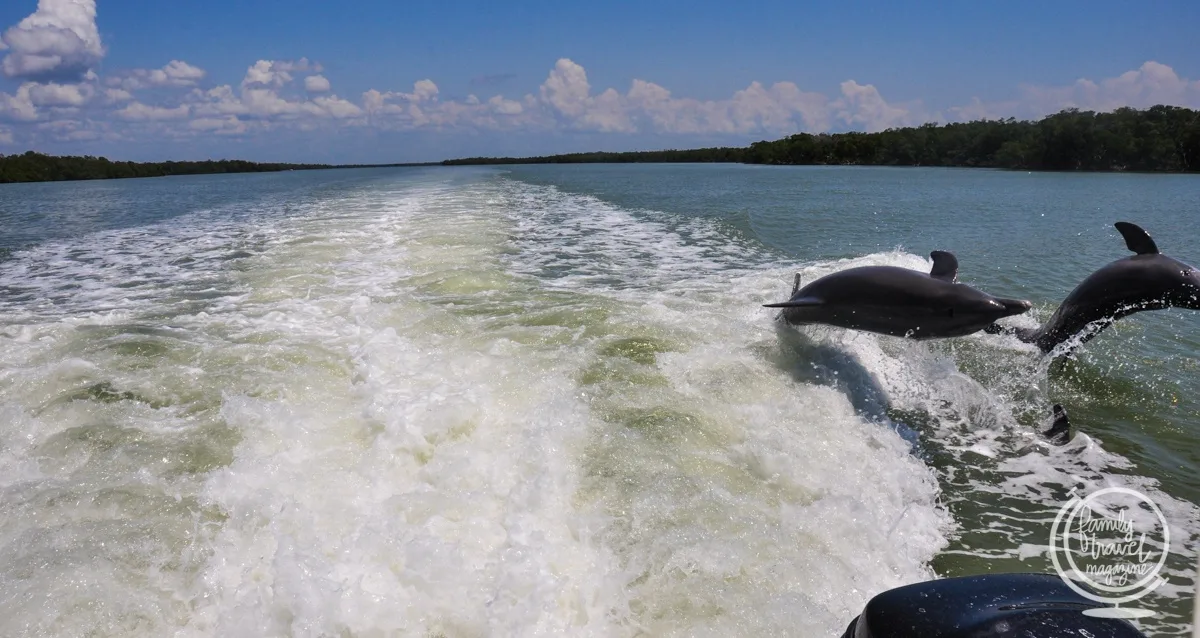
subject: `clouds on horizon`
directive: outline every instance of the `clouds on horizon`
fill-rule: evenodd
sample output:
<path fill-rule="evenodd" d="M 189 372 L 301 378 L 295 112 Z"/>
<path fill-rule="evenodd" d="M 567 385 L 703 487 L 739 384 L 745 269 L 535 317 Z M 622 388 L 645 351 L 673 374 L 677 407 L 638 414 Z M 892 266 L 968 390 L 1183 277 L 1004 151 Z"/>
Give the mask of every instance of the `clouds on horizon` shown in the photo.
<path fill-rule="evenodd" d="M 1143 108 L 1159 103 L 1200 108 L 1200 82 L 1179 77 L 1170 66 L 1153 61 L 1109 79 L 1081 79 L 1067 86 L 1019 86 L 1013 100 L 993 103 L 979 101 L 935 111 L 921 102 L 889 102 L 875 86 L 848 79 L 832 94 L 804 90 L 788 80 L 768 85 L 755 81 L 726 99 L 706 100 L 677 96 L 657 83 L 635 78 L 626 91 L 592 88 L 584 67 L 565 56 L 557 61 L 535 93 L 518 96 L 499 94 L 446 99 L 433 79 L 416 79 L 410 91 L 372 88 L 355 97 L 338 97 L 321 64 L 308 60 L 259 60 L 248 67 L 240 84 L 205 85 L 207 71 L 180 59 L 156 69 L 136 69 L 100 78 L 95 69 L 106 53 L 97 29 L 95 0 L 40 0 L 36 11 L 0 36 L 0 71 L 21 83 L 13 93 L 0 92 L 0 145 L 35 147 L 46 143 L 178 141 L 213 135 L 237 138 L 261 137 L 287 130 L 298 136 L 308 132 L 353 129 L 396 132 L 576 132 L 621 135 L 647 134 L 686 137 L 779 137 L 798 132 L 874 131 L 926 123 L 1009 117 L 1036 118 L 1069 107 L 1105 111 L 1124 106 Z M 492 81 L 471 82 L 472 86 L 485 89 Z"/>

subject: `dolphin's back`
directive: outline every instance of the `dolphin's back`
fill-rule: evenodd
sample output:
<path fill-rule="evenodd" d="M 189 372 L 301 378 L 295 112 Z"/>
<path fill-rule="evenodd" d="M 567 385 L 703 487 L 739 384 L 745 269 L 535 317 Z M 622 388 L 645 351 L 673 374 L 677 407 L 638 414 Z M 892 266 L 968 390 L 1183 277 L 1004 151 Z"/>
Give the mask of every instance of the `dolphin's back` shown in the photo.
<path fill-rule="evenodd" d="M 796 296 L 817 299 L 826 305 L 901 306 L 927 305 L 944 299 L 953 289 L 954 284 L 934 279 L 925 273 L 903 268 L 887 266 L 863 266 L 833 273 L 816 281 L 797 292 Z"/>
<path fill-rule="evenodd" d="M 1165 295 L 1169 288 L 1167 284 L 1182 266 L 1177 260 L 1158 254 L 1148 255 L 1136 255 L 1111 262 L 1090 275 L 1071 292 L 1063 303 L 1081 308 L 1089 306 L 1110 307 L 1133 301 L 1150 300 Z"/>
<path fill-rule="evenodd" d="M 1022 340 L 1034 342 L 1045 352 L 1078 334 L 1094 322 L 1112 322 L 1138 311 L 1166 308 L 1174 282 L 1188 266 L 1172 258 L 1159 254 L 1139 254 L 1111 262 L 1088 276 L 1068 295 L 1046 324 L 1037 330 L 1017 334 Z M 1097 335 L 1108 323 L 1102 323 L 1093 331 L 1083 336 L 1080 343 L 1085 342 Z"/>

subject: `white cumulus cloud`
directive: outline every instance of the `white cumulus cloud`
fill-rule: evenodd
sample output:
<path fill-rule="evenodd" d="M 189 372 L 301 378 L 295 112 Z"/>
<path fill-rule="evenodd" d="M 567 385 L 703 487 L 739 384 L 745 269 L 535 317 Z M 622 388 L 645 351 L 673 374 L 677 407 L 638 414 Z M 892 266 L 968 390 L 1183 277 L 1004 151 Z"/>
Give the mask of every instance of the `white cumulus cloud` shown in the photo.
<path fill-rule="evenodd" d="M 317 108 L 316 114 L 327 115 L 339 119 L 347 119 L 359 117 L 365 114 L 363 109 L 349 101 L 333 96 L 314 98 L 312 102 Z"/>
<path fill-rule="evenodd" d="M 9 51 L 0 66 L 6 75 L 36 80 L 81 80 L 106 55 L 96 24 L 96 0 L 39 0 L 37 10 L 4 33 L 0 39 Z"/>
<path fill-rule="evenodd" d="M 305 78 L 305 90 L 310 93 L 323 93 L 331 91 L 331 85 L 328 79 L 321 75 L 313 75 Z"/>
<path fill-rule="evenodd" d="M 583 67 L 569 59 L 563 58 L 558 61 L 541 87 L 540 91 L 541 99 L 567 118 L 580 117 L 586 111 L 589 99 L 590 85 Z"/>
<path fill-rule="evenodd" d="M 162 68 L 156 69 L 135 69 L 123 77 L 111 78 L 108 83 L 113 86 L 118 86 L 130 91 L 151 87 L 173 86 L 180 87 L 187 87 L 194 86 L 207 75 L 207 71 L 179 60 L 173 60 Z"/>
<path fill-rule="evenodd" d="M 296 61 L 286 60 L 259 60 L 253 66 L 249 67 L 242 83 L 243 87 L 259 86 L 275 88 L 277 89 L 293 82 L 293 73 L 300 73 L 311 72 L 318 73 L 323 69 L 320 65 L 311 62 L 305 58 Z"/>
<path fill-rule="evenodd" d="M 889 128 L 924 124 L 925 118 L 906 109 L 889 104 L 873 85 L 861 85 L 851 79 L 841 84 L 842 97 L 834 104 L 839 118 L 853 129 L 869 132 L 877 132 Z"/>
<path fill-rule="evenodd" d="M 181 105 L 175 108 L 169 108 L 146 105 L 139 102 L 134 102 L 121 109 L 114 112 L 115 117 L 129 121 L 158 121 L 186 119 L 190 115 L 189 105 Z"/>
<path fill-rule="evenodd" d="M 200 132 L 220 135 L 231 136 L 240 135 L 246 133 L 248 129 L 247 123 L 242 121 L 237 117 L 232 115 L 222 118 L 200 118 L 192 120 L 189 124 L 189 129 Z"/>
<path fill-rule="evenodd" d="M 390 116 L 394 119 L 418 126 L 433 122 L 426 114 L 426 109 L 437 110 L 445 108 L 447 113 L 459 112 L 458 104 L 453 102 L 441 104 L 437 103 L 439 89 L 435 83 L 427 79 L 415 82 L 412 93 L 398 92 L 382 92 L 375 89 L 370 89 L 362 94 L 362 103 L 366 112 L 373 115 Z"/>
<path fill-rule="evenodd" d="M 1109 111 L 1124 106 L 1144 108 L 1160 104 L 1200 108 L 1200 81 L 1181 79 L 1171 67 L 1154 61 L 1147 61 L 1140 68 L 1126 72 L 1116 77 L 1095 81 L 1081 78 L 1069 86 L 1053 87 L 1025 85 L 1021 87 L 1024 102 L 1045 113 L 1056 112 L 1065 108 L 1077 108 L 1088 110 Z"/>
<path fill-rule="evenodd" d="M 128 102 L 134 99 L 131 93 L 123 89 L 113 88 L 109 88 L 104 91 L 104 97 L 107 102 L 114 104 Z"/>
<path fill-rule="evenodd" d="M 32 85 L 28 83 L 19 87 L 15 95 L 0 92 L 0 118 L 16 121 L 32 121 L 37 119 L 39 115 L 37 109 L 33 103 L 30 92 Z"/>
<path fill-rule="evenodd" d="M 205 77 L 206 73 L 204 70 L 179 60 L 171 60 L 162 70 L 165 78 L 169 81 L 185 84 L 193 84 Z"/>
<path fill-rule="evenodd" d="M 106 137 L 109 133 L 107 124 L 87 120 L 65 119 L 63 120 L 49 121 L 38 124 L 36 128 L 52 139 L 59 142 L 90 141 Z"/>
<path fill-rule="evenodd" d="M 1009 117 L 1037 119 L 1070 108 L 1103 112 L 1125 107 L 1142 109 L 1161 104 L 1200 109 L 1200 81 L 1180 77 L 1172 67 L 1155 61 L 1147 61 L 1138 68 L 1110 78 L 1095 80 L 1083 78 L 1065 86 L 1025 85 L 1018 87 L 1017 98 L 989 103 L 975 98 L 968 104 L 947 109 L 954 120 L 1001 119 Z"/>
<path fill-rule="evenodd" d="M 21 88 L 27 88 L 30 100 L 34 106 L 80 107 L 89 101 L 94 93 L 94 88 L 89 84 L 72 84 L 68 85 L 52 83 L 39 84 L 29 83 Z"/>
<path fill-rule="evenodd" d="M 524 109 L 521 103 L 513 100 L 506 99 L 499 95 L 497 95 L 488 100 L 488 105 L 495 113 L 503 115 L 516 115 L 522 113 Z M 467 105 L 475 105 L 479 103 L 477 98 L 470 96 L 467 101 Z"/>
<path fill-rule="evenodd" d="M 414 89 L 413 93 L 404 97 L 414 101 L 427 101 L 436 100 L 439 93 L 439 89 L 435 83 L 427 78 L 414 83 Z"/>

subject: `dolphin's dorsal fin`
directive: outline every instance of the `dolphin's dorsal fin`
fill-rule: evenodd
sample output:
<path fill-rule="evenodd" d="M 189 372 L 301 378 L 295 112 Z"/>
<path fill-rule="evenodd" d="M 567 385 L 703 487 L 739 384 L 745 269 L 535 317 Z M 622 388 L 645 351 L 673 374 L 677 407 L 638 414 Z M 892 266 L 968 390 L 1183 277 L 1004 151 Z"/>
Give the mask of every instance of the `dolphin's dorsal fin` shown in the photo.
<path fill-rule="evenodd" d="M 1159 250 L 1153 240 L 1148 233 L 1138 226 L 1132 223 L 1126 222 L 1118 222 L 1114 225 L 1124 238 L 1128 249 L 1138 254 L 1158 254 Z"/>
<path fill-rule="evenodd" d="M 821 299 L 814 297 L 801 297 L 803 298 L 794 299 L 784 302 L 769 304 L 764 304 L 764 307 L 773 308 L 781 308 L 804 307 L 818 306 L 824 303 Z"/>
<path fill-rule="evenodd" d="M 933 265 L 929 276 L 936 279 L 950 282 L 954 282 L 956 278 L 958 266 L 958 262 L 954 254 L 944 251 L 934 251 L 930 254 L 933 261 Z"/>

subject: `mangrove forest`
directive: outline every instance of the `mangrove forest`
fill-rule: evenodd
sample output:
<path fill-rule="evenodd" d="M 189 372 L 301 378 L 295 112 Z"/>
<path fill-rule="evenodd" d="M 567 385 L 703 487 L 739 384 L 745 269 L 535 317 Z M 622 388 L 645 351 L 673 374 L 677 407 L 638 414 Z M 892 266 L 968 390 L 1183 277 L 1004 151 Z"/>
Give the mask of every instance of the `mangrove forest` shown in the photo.
<path fill-rule="evenodd" d="M 0 156 L 0 183 L 110 179 L 234 173 L 276 172 L 294 170 L 310 170 L 344 168 L 365 168 L 407 166 L 429 166 L 437 163 L 415 164 L 344 165 L 272 163 L 259 163 L 240 160 L 174 161 L 142 163 L 125 161 L 111 161 L 104 157 L 82 156 L 52 156 L 30 151 L 20 155 Z"/>
<path fill-rule="evenodd" d="M 1161 105 L 1142 110 L 1127 107 L 1104 113 L 1068 109 L 1036 121 L 1024 121 L 1011 118 L 891 129 L 875 133 L 796 134 L 779 140 L 755 142 L 748 147 L 613 153 L 599 152 L 525 158 L 470 158 L 444 161 L 443 165 L 494 164 L 667 162 L 736 162 L 754 164 L 980 167 L 1029 170 L 1200 172 L 1200 110 Z"/>

